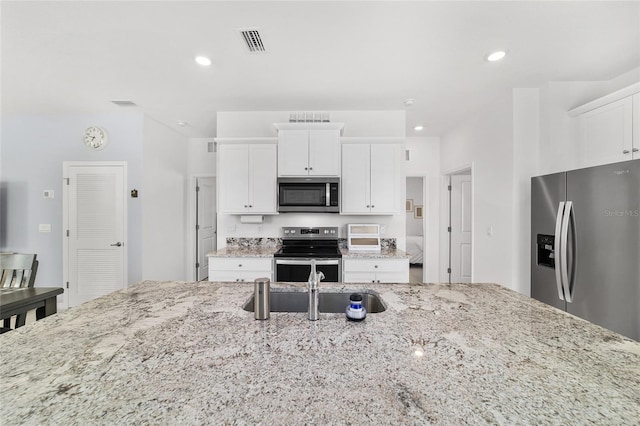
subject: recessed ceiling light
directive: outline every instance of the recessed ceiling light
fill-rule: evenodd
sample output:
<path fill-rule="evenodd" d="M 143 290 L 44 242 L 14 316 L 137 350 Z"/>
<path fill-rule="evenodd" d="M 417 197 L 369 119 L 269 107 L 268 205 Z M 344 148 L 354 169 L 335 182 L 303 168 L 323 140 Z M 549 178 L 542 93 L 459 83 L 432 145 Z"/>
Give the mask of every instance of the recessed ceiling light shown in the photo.
<path fill-rule="evenodd" d="M 185 127 L 189 124 L 187 122 L 183 121 L 177 121 L 177 125 L 181 127 Z"/>
<path fill-rule="evenodd" d="M 415 103 L 415 99 L 411 98 L 409 98 L 405 100 L 404 103 L 405 106 L 411 106 Z"/>
<path fill-rule="evenodd" d="M 195 59 L 196 63 L 203 66 L 207 66 L 211 65 L 211 61 L 208 57 L 202 56 L 197 56 Z"/>
<path fill-rule="evenodd" d="M 487 55 L 486 59 L 491 62 L 498 61 L 502 59 L 506 56 L 506 52 L 504 51 L 496 51 Z"/>
<path fill-rule="evenodd" d="M 419 131 L 423 130 L 425 128 L 421 125 L 416 125 L 414 128 L 414 130 Z"/>

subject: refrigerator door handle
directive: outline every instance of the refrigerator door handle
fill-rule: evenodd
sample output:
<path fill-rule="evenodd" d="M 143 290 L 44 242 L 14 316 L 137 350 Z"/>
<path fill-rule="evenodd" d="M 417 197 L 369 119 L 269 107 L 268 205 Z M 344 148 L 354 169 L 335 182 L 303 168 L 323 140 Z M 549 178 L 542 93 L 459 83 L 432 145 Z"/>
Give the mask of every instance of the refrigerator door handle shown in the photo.
<path fill-rule="evenodd" d="M 561 271 L 563 263 L 562 253 L 561 246 L 561 235 L 563 220 L 563 216 L 565 208 L 565 202 L 560 202 L 559 205 L 557 214 L 555 231 L 554 238 L 555 271 L 557 288 L 558 292 L 558 296 L 560 300 L 564 300 L 562 276 Z"/>
<path fill-rule="evenodd" d="M 566 302 L 572 302 L 572 298 L 570 290 L 568 268 L 568 240 L 569 222 L 572 215 L 572 201 L 566 201 L 562 222 L 561 239 L 561 258 L 562 256 L 561 269 L 562 285 L 564 289 L 564 294 Z"/>

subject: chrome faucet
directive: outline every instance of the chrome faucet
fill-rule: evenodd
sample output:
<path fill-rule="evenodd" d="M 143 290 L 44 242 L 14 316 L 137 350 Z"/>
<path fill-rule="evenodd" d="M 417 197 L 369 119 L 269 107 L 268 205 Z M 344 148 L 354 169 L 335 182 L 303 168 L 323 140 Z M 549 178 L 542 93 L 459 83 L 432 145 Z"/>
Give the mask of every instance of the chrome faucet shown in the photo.
<path fill-rule="evenodd" d="M 319 319 L 319 312 L 318 308 L 319 302 L 319 290 L 318 286 L 320 281 L 325 278 L 324 274 L 321 272 L 317 272 L 316 267 L 316 260 L 312 258 L 311 263 L 311 270 L 308 281 L 308 316 L 309 320 L 315 321 Z"/>

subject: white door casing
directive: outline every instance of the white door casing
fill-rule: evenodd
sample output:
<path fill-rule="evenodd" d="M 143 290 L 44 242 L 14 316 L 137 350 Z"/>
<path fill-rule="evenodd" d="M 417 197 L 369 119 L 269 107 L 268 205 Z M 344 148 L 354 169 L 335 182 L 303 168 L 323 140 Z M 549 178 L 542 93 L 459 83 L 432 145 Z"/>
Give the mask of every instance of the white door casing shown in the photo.
<path fill-rule="evenodd" d="M 196 198 L 197 212 L 196 217 L 197 221 L 196 225 L 197 243 L 197 272 L 196 281 L 204 280 L 208 275 L 208 259 L 207 254 L 215 250 L 216 246 L 216 227 L 217 223 L 216 216 L 215 178 L 211 177 L 201 177 L 196 180 L 197 189 Z"/>
<path fill-rule="evenodd" d="M 451 267 L 450 280 L 451 283 L 471 283 L 471 268 L 472 264 L 471 260 L 472 250 L 471 240 L 472 230 L 472 186 L 471 175 L 451 175 L 451 189 L 450 194 L 451 200 L 450 223 L 451 228 L 450 239 L 450 269 Z"/>
<path fill-rule="evenodd" d="M 126 185 L 126 162 L 63 162 L 63 176 L 66 181 L 63 186 L 63 271 L 64 279 L 67 283 L 66 296 L 67 306 L 74 306 L 125 287 L 127 282 L 126 201 L 125 191 Z"/>

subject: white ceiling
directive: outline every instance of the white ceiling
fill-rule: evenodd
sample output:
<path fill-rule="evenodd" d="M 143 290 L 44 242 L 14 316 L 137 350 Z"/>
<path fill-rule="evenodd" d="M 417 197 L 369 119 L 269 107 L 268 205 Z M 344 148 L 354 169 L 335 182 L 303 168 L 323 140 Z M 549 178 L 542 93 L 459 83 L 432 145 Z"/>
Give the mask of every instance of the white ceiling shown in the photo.
<path fill-rule="evenodd" d="M 515 87 L 537 87 L 548 81 L 607 80 L 640 66 L 640 1 L 627 2 L 488 2 L 356 1 L 352 2 L 300 1 L 271 2 L 167 1 L 156 2 L 4 1 L 0 4 L 2 45 L 1 50 L 2 113 L 102 112 L 124 110 L 109 101 L 115 99 L 132 99 L 143 112 L 190 137 L 215 137 L 216 111 L 269 110 L 300 111 L 355 110 L 407 110 L 407 135 L 416 135 L 413 125 L 424 124 L 422 135 L 439 135 L 460 120 Z M 249 54 L 236 29 L 257 26 L 262 34 L 269 53 Z M 508 49 L 509 55 L 500 63 L 485 62 L 485 55 L 495 49 Z M 197 54 L 211 57 L 213 65 L 204 69 L 192 60 Z M 415 97 L 415 105 L 406 109 L 403 100 Z M 190 124 L 183 128 L 176 126 L 178 119 Z"/>

